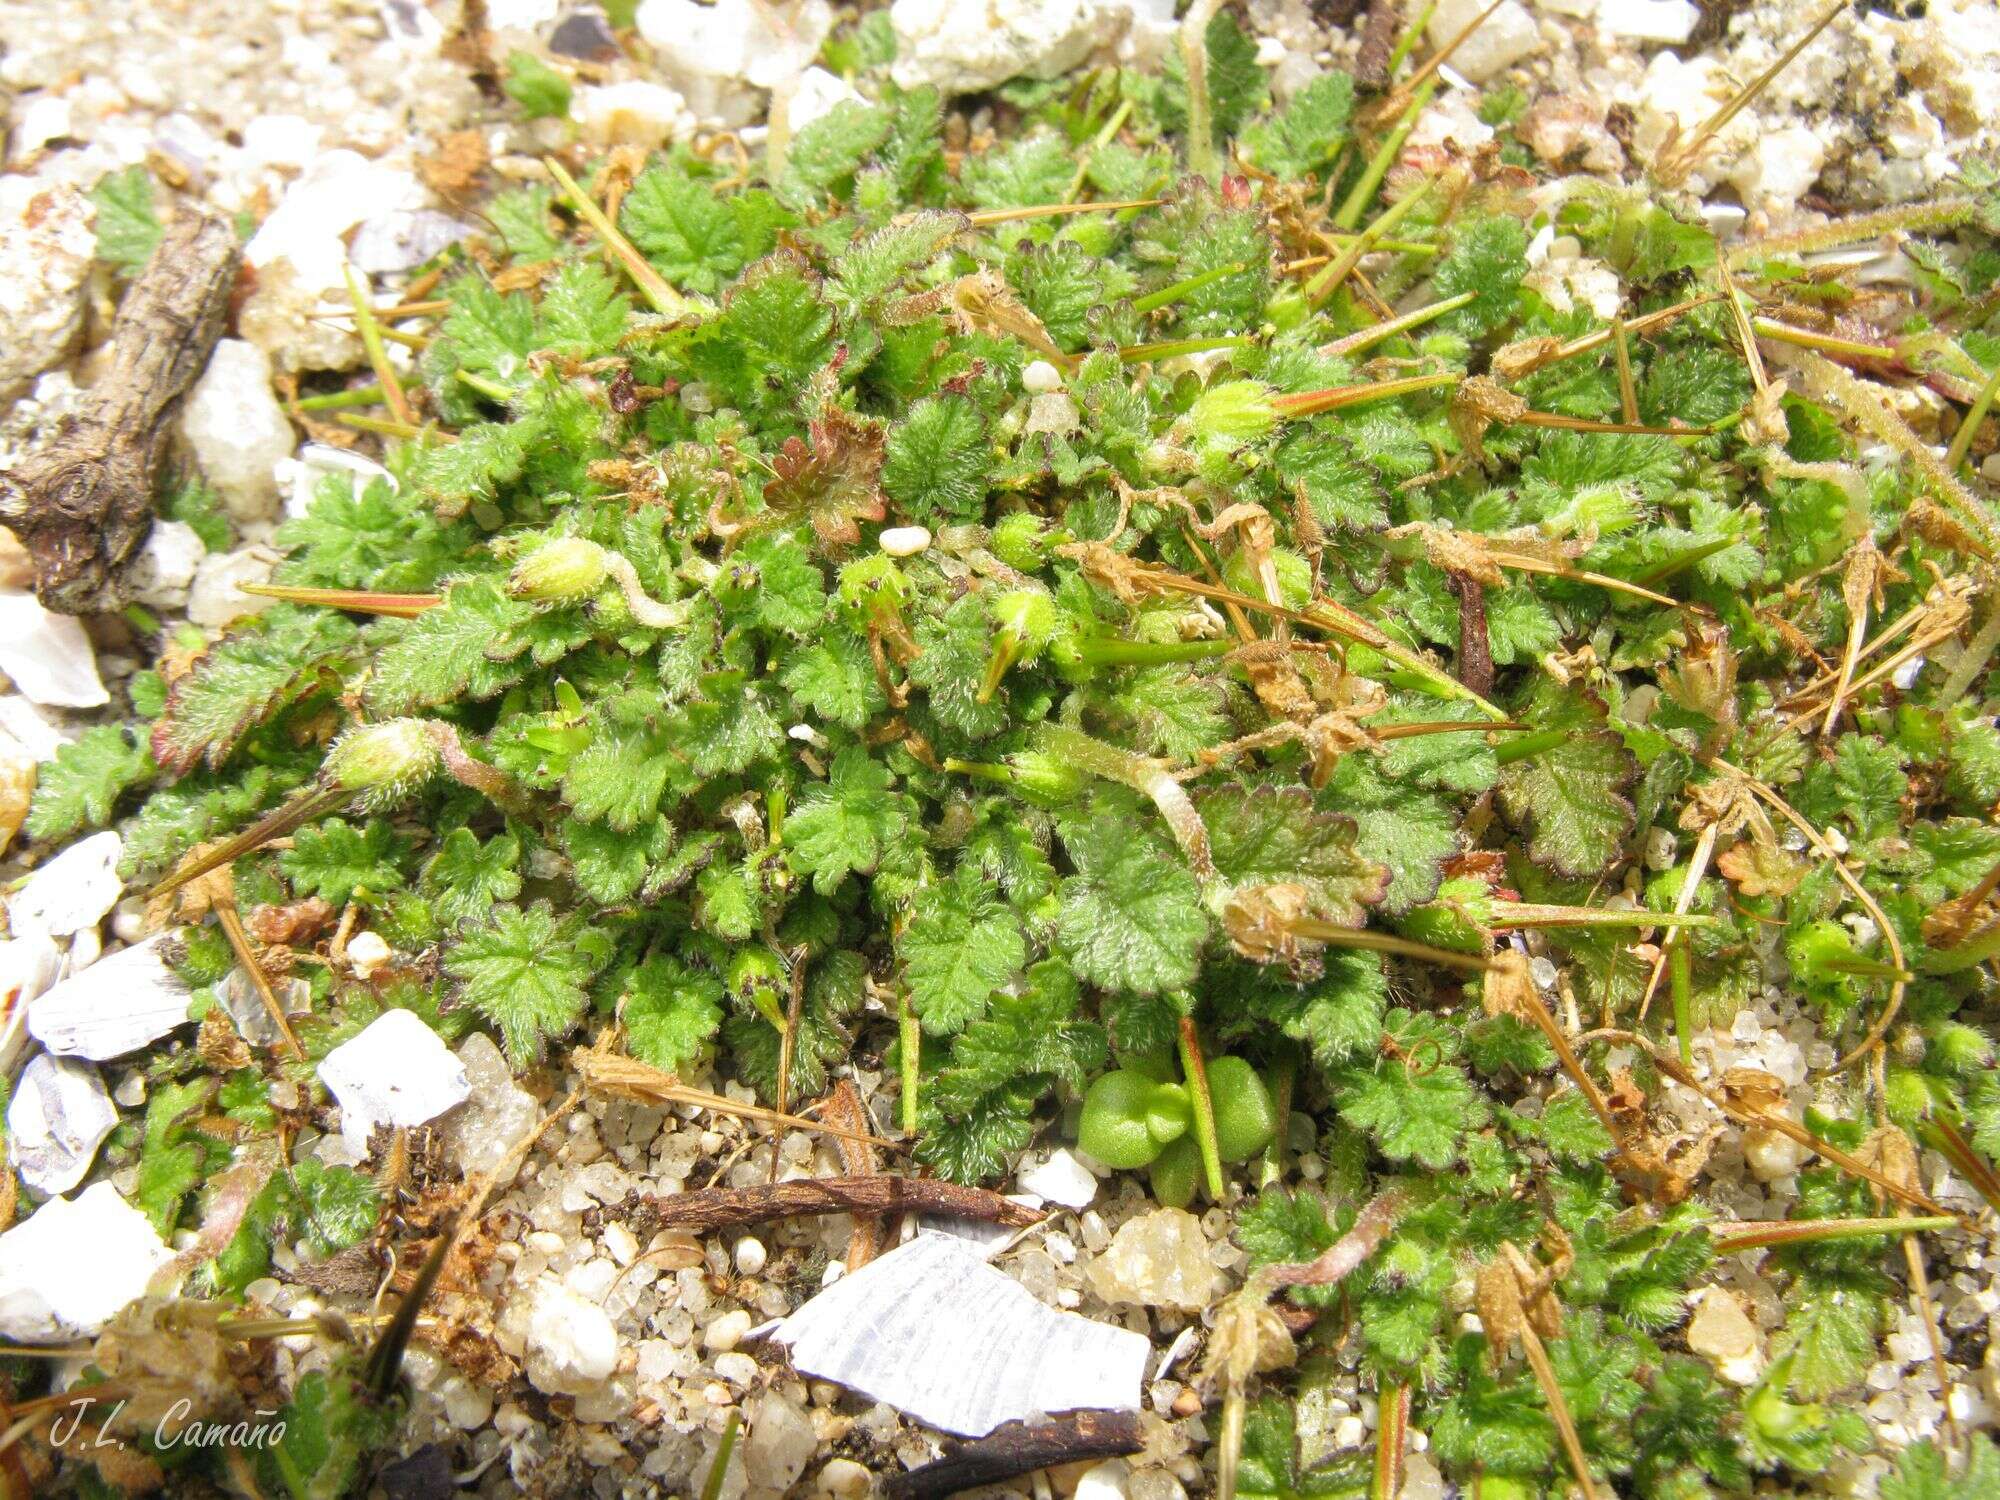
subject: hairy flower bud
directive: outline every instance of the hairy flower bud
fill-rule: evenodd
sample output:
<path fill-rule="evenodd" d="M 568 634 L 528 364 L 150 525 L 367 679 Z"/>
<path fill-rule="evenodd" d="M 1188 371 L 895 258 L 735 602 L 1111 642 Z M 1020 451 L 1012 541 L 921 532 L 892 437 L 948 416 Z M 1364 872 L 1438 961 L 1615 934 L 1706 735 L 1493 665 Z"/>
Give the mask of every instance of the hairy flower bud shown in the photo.
<path fill-rule="evenodd" d="M 551 539 L 517 562 L 508 580 L 508 592 L 516 598 L 545 603 L 573 602 L 589 597 L 601 587 L 610 571 L 606 549 L 586 538 L 570 536 Z"/>
<path fill-rule="evenodd" d="M 364 805 L 387 805 L 434 774 L 440 763 L 440 751 L 426 719 L 400 718 L 351 729 L 332 744 L 325 762 L 324 778 L 337 789 L 361 795 Z"/>

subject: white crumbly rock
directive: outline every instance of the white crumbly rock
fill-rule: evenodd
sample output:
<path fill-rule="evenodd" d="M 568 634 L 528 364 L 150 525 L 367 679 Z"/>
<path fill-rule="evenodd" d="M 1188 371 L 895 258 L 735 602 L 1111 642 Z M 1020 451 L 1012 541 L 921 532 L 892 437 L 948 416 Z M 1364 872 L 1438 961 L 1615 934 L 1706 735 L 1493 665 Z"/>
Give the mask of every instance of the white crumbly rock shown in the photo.
<path fill-rule="evenodd" d="M 195 573 L 207 550 L 199 535 L 186 523 L 156 519 L 143 547 L 125 575 L 126 588 L 138 603 L 159 610 L 184 609 Z"/>
<path fill-rule="evenodd" d="M 392 954 L 390 946 L 379 934 L 365 930 L 349 941 L 346 951 L 346 961 L 357 978 L 366 980 L 391 960 Z"/>
<path fill-rule="evenodd" d="M 117 1125 L 118 1113 L 95 1068 L 87 1063 L 41 1054 L 31 1060 L 18 1079 L 6 1113 L 8 1154 L 24 1181 L 38 1193 L 52 1196 L 70 1191 L 85 1177 L 100 1145 Z"/>
<path fill-rule="evenodd" d="M 889 12 L 898 47 L 891 75 L 900 88 L 934 85 L 949 95 L 985 90 L 1016 76 L 1053 78 L 1082 62 L 1094 49 L 1115 39 L 1124 23 L 1117 7 L 1094 0 L 896 0 Z"/>
<path fill-rule="evenodd" d="M 55 725 L 28 699 L 20 693 L 0 693 L 0 734 L 10 737 L 37 761 L 52 759 L 65 744 L 72 743 L 76 736 Z"/>
<path fill-rule="evenodd" d="M 1599 30 L 1606 36 L 1635 42 L 1678 44 L 1686 42 L 1700 18 L 1700 12 L 1689 0 L 1597 0 L 1596 17 Z"/>
<path fill-rule="evenodd" d="M 548 1394 L 579 1395 L 593 1391 L 610 1378 L 617 1366 L 620 1345 L 614 1324 L 600 1306 L 574 1293 L 554 1278 L 544 1275 L 509 1305 L 502 1322 L 515 1324 L 525 1337 L 525 1367 L 530 1383 Z"/>
<path fill-rule="evenodd" d="M 104 831 L 73 844 L 39 867 L 6 903 L 11 928 L 16 934 L 41 933 L 51 937 L 68 937 L 87 928 L 94 928 L 122 895 L 125 885 L 116 868 L 124 850 L 121 836 L 114 831 Z"/>
<path fill-rule="evenodd" d="M 1104 1301 L 1177 1309 L 1192 1312 L 1206 1309 L 1215 1291 L 1216 1273 L 1209 1256 L 1209 1246 L 1198 1219 L 1186 1210 L 1166 1208 L 1138 1216 L 1121 1225 L 1102 1255 L 1087 1268 L 1092 1287 Z"/>
<path fill-rule="evenodd" d="M 1020 1173 L 1018 1181 L 1022 1190 L 1063 1207 L 1078 1210 L 1089 1207 L 1099 1192 L 1098 1179 L 1074 1154 L 1065 1149 L 1057 1149 L 1044 1161 Z"/>
<path fill-rule="evenodd" d="M 278 512 L 279 493 L 274 466 L 291 454 L 295 439 L 289 419 L 273 393 L 271 361 L 263 349 L 245 340 L 225 339 L 217 343 L 206 369 L 189 394 L 180 419 L 181 431 L 206 479 L 213 485 L 230 515 L 241 523 L 271 520 Z"/>
<path fill-rule="evenodd" d="M 690 110 L 704 122 L 735 128 L 753 122 L 768 91 L 797 78 L 809 66 L 832 26 L 832 10 L 825 0 L 807 0 L 791 6 L 765 4 L 755 0 L 718 0 L 713 6 L 690 0 L 643 0 L 633 20 L 642 38 L 654 49 L 654 61 L 666 80 L 683 94 Z"/>
<path fill-rule="evenodd" d="M 464 1173 L 494 1171 L 539 1119 L 539 1109 L 533 1096 L 515 1084 L 513 1071 L 496 1044 L 482 1032 L 474 1032 L 455 1051 L 464 1067 L 471 1091 L 467 1101 L 442 1123 L 448 1153 Z"/>
<path fill-rule="evenodd" d="M 1730 95 L 1734 86 L 1717 58 L 1705 53 L 1686 60 L 1668 50 L 1653 56 L 1640 83 L 1632 141 L 1633 152 L 1640 163 L 1655 163 L 1671 141 L 1687 142 Z M 1703 192 L 1724 178 L 1744 152 L 1754 145 L 1759 131 L 1754 114 L 1745 110 L 1721 128 L 1698 155 L 1685 180 L 1691 191 Z"/>
<path fill-rule="evenodd" d="M 1078 1481 L 1071 1500 L 1126 1500 L 1130 1493 L 1131 1468 L 1123 1459 L 1113 1458 L 1098 1463 L 1083 1472 Z"/>
<path fill-rule="evenodd" d="M 467 1100 L 472 1092 L 465 1065 L 423 1020 L 407 1009 L 390 1009 L 324 1058 L 317 1072 L 341 1106 L 342 1139 L 351 1152 L 362 1152 L 376 1126 L 410 1127 L 425 1124 Z"/>
<path fill-rule="evenodd" d="M 864 96 L 850 84 L 823 68 L 811 66 L 799 76 L 787 108 L 787 121 L 790 129 L 796 132 L 829 113 L 843 102 L 866 103 Z"/>
<path fill-rule="evenodd" d="M 144 1293 L 151 1278 L 173 1256 L 145 1214 L 129 1205 L 109 1182 L 97 1182 L 72 1198 L 54 1197 L 0 1237 L 0 1336 L 26 1343 L 58 1343 L 95 1336 L 126 1305 Z"/>
<path fill-rule="evenodd" d="M 1818 131 L 1803 125 L 1793 125 L 1760 134 L 1752 148 L 1739 159 L 1728 178 L 1748 205 L 1773 214 L 1784 214 L 1813 186 L 1826 159 L 1826 147 Z"/>
<path fill-rule="evenodd" d="M 30 593 L 0 593 L 0 670 L 30 703 L 44 707 L 93 708 L 109 703 L 109 696 L 98 673 L 93 648 L 76 618 L 46 610 Z"/>
<path fill-rule="evenodd" d="M 1693 1314 L 1684 1333 L 1689 1350 L 1709 1360 L 1722 1380 L 1739 1387 L 1754 1384 L 1764 1368 L 1762 1336 L 1735 1293 L 1723 1287 L 1711 1286 L 1698 1291 L 1693 1298 Z"/>
<path fill-rule="evenodd" d="M 883 552 L 893 557 L 909 557 L 920 553 L 930 546 L 932 537 L 928 529 L 922 526 L 888 527 L 878 535 L 878 545 Z"/>
<path fill-rule="evenodd" d="M 94 207 L 75 187 L 61 186 L 31 191 L 33 179 L 14 177 L 15 191 L 0 190 L 0 400 L 10 397 L 37 374 L 62 360 L 81 325 L 84 286 L 95 256 Z"/>
<path fill-rule="evenodd" d="M 281 555 L 258 543 L 226 553 L 207 555 L 198 566 L 189 591 L 187 615 L 192 623 L 216 629 L 244 616 L 262 612 L 276 602 L 270 598 L 244 593 L 241 585 L 267 583 Z"/>
<path fill-rule="evenodd" d="M 657 147 L 688 132 L 695 122 L 680 93 L 662 84 L 638 79 L 620 83 L 580 88 L 573 93 L 571 113 L 584 137 L 594 144 Z"/>
<path fill-rule="evenodd" d="M 1489 80 L 1542 48 L 1541 33 L 1532 15 L 1518 0 L 1507 0 L 1478 26 L 1450 56 L 1449 64 L 1454 71 L 1473 83 Z M 1430 19 L 1427 35 L 1433 47 L 1445 47 L 1487 7 L 1482 0 L 1440 0 Z"/>
<path fill-rule="evenodd" d="M 315 157 L 306 173 L 294 182 L 245 248 L 245 261 L 255 274 L 237 323 L 244 337 L 265 350 L 277 368 L 287 371 L 351 368 L 363 358 L 359 339 L 351 330 L 321 316 L 326 305 L 342 306 L 349 300 L 345 272 L 348 256 L 342 237 L 365 218 L 397 210 L 427 207 L 428 195 L 413 173 L 369 160 L 350 150 L 334 150 Z"/>

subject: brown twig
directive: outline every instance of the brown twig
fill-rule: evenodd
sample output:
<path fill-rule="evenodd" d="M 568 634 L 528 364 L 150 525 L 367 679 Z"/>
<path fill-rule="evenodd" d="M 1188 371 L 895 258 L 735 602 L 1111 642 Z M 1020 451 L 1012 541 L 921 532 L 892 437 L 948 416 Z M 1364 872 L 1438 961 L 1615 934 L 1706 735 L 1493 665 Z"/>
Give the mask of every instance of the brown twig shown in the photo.
<path fill-rule="evenodd" d="M 882 1490 L 887 1500 L 933 1500 L 977 1487 L 996 1484 L 1043 1468 L 1137 1453 L 1142 1449 L 1138 1413 L 1087 1410 L 1033 1423 L 1010 1422 L 984 1437 L 967 1443 L 935 1461 L 886 1479 Z"/>
<path fill-rule="evenodd" d="M 620 1210 L 629 1221 L 643 1221 L 652 1233 L 662 1229 L 683 1229 L 699 1232 L 790 1217 L 843 1213 L 876 1214 L 930 1212 L 1020 1228 L 1039 1222 L 1043 1215 L 992 1192 L 935 1179 L 876 1175 L 806 1179 L 738 1189 L 710 1188 L 663 1197 L 634 1193 Z"/>
<path fill-rule="evenodd" d="M 821 1111 L 828 1121 L 854 1132 L 857 1137 L 864 1137 L 869 1120 L 858 1089 L 852 1081 L 843 1079 L 832 1092 Z M 845 1264 L 850 1273 L 860 1269 L 880 1253 L 885 1237 L 885 1221 L 873 1215 L 855 1215 Z M 844 1166 L 849 1174 L 859 1178 L 880 1174 L 878 1153 L 864 1138 L 850 1139 L 842 1136 L 835 1141 Z"/>
<path fill-rule="evenodd" d="M 1390 83 L 1388 65 L 1402 27 L 1402 0 L 1370 0 L 1356 59 L 1355 81 L 1364 89 L 1378 91 L 1386 89 Z"/>
<path fill-rule="evenodd" d="M 1492 659 L 1483 585 L 1476 579 L 1461 573 L 1446 573 L 1446 584 L 1457 596 L 1459 604 L 1459 637 L 1457 675 L 1464 685 L 1482 697 L 1490 695 L 1494 681 L 1494 665 Z"/>
<path fill-rule="evenodd" d="M 114 329 L 108 368 L 92 384 L 82 410 L 64 423 L 51 441 L 8 474 L 0 474 L 0 521 L 14 532 L 35 562 L 35 593 L 47 608 L 73 614 L 119 606 L 118 572 L 150 533 L 157 478 L 183 397 L 203 370 L 223 329 L 240 254 L 234 228 L 222 217 L 192 213 L 171 223 L 124 299 Z"/>

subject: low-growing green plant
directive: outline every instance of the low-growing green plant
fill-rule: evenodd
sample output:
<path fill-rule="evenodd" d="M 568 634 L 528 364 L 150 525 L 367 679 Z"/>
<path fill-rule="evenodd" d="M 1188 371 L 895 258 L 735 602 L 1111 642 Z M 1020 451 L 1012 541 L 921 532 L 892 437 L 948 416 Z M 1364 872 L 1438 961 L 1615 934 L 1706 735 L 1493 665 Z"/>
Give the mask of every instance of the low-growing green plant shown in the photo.
<path fill-rule="evenodd" d="M 1339 74 L 1271 109 L 1254 49 L 1225 12 L 1203 32 L 1208 68 L 1009 88 L 1021 127 L 982 151 L 946 153 L 943 100 L 889 84 L 879 16 L 829 43 L 880 100 L 838 105 L 746 172 L 681 146 L 654 155 L 607 214 L 593 162 L 494 200 L 487 260 L 452 257 L 384 480 L 333 479 L 279 533 L 278 603 L 208 643 L 166 642 L 149 737 L 92 729 L 45 770 L 29 830 L 49 839 L 125 817 L 127 874 L 172 885 L 228 861 L 246 905 L 325 900 L 411 958 L 373 982 L 317 967 L 297 1073 L 387 1004 L 494 1033 L 518 1067 L 614 1021 L 641 1061 L 744 1078 L 772 1105 L 814 1096 L 851 1057 L 881 1062 L 922 1166 L 962 1182 L 991 1181 L 1080 1100 L 1080 1149 L 1182 1205 L 1204 1184 L 1258 1265 L 1311 1261 L 1386 1190 L 1403 1204 L 1395 1229 L 1341 1285 L 1297 1285 L 1306 1307 L 1346 1303 L 1365 1382 L 1398 1400 L 1448 1476 L 1495 1496 L 1601 1485 L 1671 1500 L 1815 1473 L 1868 1434 L 1836 1401 L 1875 1362 L 1902 1253 L 1880 1235 L 1799 1241 L 1769 1252 L 1788 1305 L 1775 1362 L 1747 1394 L 1680 1349 L 1677 1330 L 1714 1257 L 1707 1214 L 1689 1202 L 1711 1142 L 1655 1108 L 1670 1078 L 1744 1125 L 1782 1114 L 1782 1086 L 1690 1072 L 1700 1040 L 1792 985 L 1847 1070 L 1820 1078 L 1798 1217 L 1877 1220 L 1915 1131 L 1979 1184 L 2000 1141 L 1982 966 L 1994 953 L 2000 739 L 1986 715 L 1993 631 L 1962 645 L 1999 531 L 1980 481 L 1902 447 L 1862 381 L 1772 372 L 1754 340 L 1786 348 L 1803 301 L 1859 316 L 1858 297 L 1779 240 L 1719 249 L 1672 192 L 1575 182 L 1546 210 L 1480 157 L 1408 169 Z M 1969 175 L 1967 210 L 1911 223 L 1956 300 L 1923 293 L 1903 313 L 1966 369 L 1935 387 L 1969 404 L 2000 350 L 1992 180 Z M 1300 1465 L 1293 1410 L 1269 1396 L 1236 1428 L 1243 1493 L 1352 1493 L 1401 1469 L 1400 1422 L 1368 1464 Z M 141 1206 L 170 1231 L 227 1153 L 188 1131 L 202 1078 L 155 1088 L 141 1143 Z M 1540 229 L 1566 234 L 1622 278 L 1623 317 L 1608 323 L 1541 261 Z M 1465 1331 L 1475 1272 L 1516 1267 L 1529 1337 Z M 103 190 L 107 256 L 138 258 L 150 199 L 124 180 Z M 340 1187 L 298 1175 L 252 1213 L 302 1229 Z M 561 78 L 514 58 L 505 86 L 531 113 L 558 108 Z M 1292 1175 L 1291 1120 L 1314 1122 L 1317 1187 Z M 212 985 L 230 960 L 194 934 L 189 977 Z M 262 1268 L 233 1246 L 214 1273 L 232 1289 Z"/>

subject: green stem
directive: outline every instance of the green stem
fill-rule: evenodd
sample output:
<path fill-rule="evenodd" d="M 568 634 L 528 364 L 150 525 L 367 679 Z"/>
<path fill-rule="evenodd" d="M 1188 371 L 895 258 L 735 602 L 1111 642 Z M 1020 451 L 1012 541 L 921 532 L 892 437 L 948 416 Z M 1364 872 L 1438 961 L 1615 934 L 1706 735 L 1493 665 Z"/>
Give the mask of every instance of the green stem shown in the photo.
<path fill-rule="evenodd" d="M 1206 29 L 1217 8 L 1217 0 L 1195 0 L 1181 24 L 1178 40 L 1183 59 L 1187 96 L 1188 161 L 1190 172 L 1213 184 L 1220 178 L 1220 164 L 1214 137 L 1208 82 Z"/>
<path fill-rule="evenodd" d="M 1213 337 L 1145 343 L 1122 347 L 1117 351 L 1121 362 L 1130 363 L 1148 360 L 1159 360 L 1224 349 L 1254 347 L 1255 340 L 1246 336 L 1213 336 Z"/>
<path fill-rule="evenodd" d="M 1335 227 L 1342 229 L 1352 229 L 1357 225 L 1422 112 L 1436 91 L 1438 80 L 1434 75 L 1421 85 L 1396 125 L 1371 157 L 1361 176 L 1335 216 Z"/>
<path fill-rule="evenodd" d="M 1559 747 L 1569 740 L 1570 732 L 1562 730 L 1546 730 L 1520 736 L 1496 747 L 1494 752 L 1497 763 L 1504 766 L 1534 757 Z"/>
<path fill-rule="evenodd" d="M 1223 1199 L 1224 1185 L 1213 1108 L 1204 1059 L 1193 1018 L 1184 1017 L 1180 1019 L 1179 1054 L 1193 1109 L 1193 1126 L 1202 1162 L 1207 1189 L 1212 1200 L 1219 1204 Z"/>
<path fill-rule="evenodd" d="M 1265 1150 L 1259 1170 L 1259 1187 L 1275 1186 L 1283 1180 L 1288 1126 L 1297 1079 L 1298 1061 L 1297 1050 L 1287 1044 L 1278 1054 L 1270 1069 L 1268 1082 L 1274 1105 L 1274 1116 L 1278 1123 L 1271 1143 Z"/>
<path fill-rule="evenodd" d="M 906 991 L 898 999 L 898 1014 L 901 1086 L 900 1114 L 902 1127 L 906 1135 L 913 1136 L 917 1133 L 920 1074 L 921 1029 Z"/>
<path fill-rule="evenodd" d="M 1647 587 L 1666 579 L 1707 558 L 1736 545 L 1740 538 L 1733 536 L 1722 536 L 1686 549 L 1651 568 L 1630 581 L 1638 586 Z"/>
<path fill-rule="evenodd" d="M 740 1424 L 740 1410 L 732 1409 L 729 1413 L 720 1438 L 716 1455 L 702 1486 L 701 1500 L 719 1500 L 736 1442 Z"/>
<path fill-rule="evenodd" d="M 2000 393 L 2000 365 L 1996 365 L 1958 427 L 1944 461 L 1947 472 L 1956 474 L 1968 455 L 1974 436 Z"/>
<path fill-rule="evenodd" d="M 1928 1216 L 1924 1217 L 1809 1220 L 1738 1225 L 1722 1222 L 1709 1224 L 1718 1252 L 1728 1254 L 1768 1246 L 1847 1241 L 1956 1228 L 1961 1221 L 1951 1216 Z"/>
<path fill-rule="evenodd" d="M 1167 664 L 1221 657 L 1235 649 L 1235 642 L 1224 639 L 1166 642 L 1129 641 L 1105 638 L 1091 638 L 1075 641 L 1076 657 L 1085 665 L 1093 667 Z"/>
<path fill-rule="evenodd" d="M 499 382 L 460 367 L 455 373 L 460 381 L 483 396 L 502 403 L 509 403 L 516 399 L 517 391 Z"/>
<path fill-rule="evenodd" d="M 687 302 L 638 251 L 561 165 L 551 157 L 543 159 L 545 167 L 571 201 L 578 214 L 599 236 L 656 312 L 668 317 L 681 317 L 689 311 Z"/>
<path fill-rule="evenodd" d="M 1427 198 L 1437 179 L 1433 176 L 1378 215 L 1338 257 L 1317 273 L 1303 291 L 1308 304 L 1316 308 L 1325 301 L 1365 255 L 1369 253 L 1391 228 Z"/>
<path fill-rule="evenodd" d="M 1672 1008 L 1680 1058 L 1683 1066 L 1692 1069 L 1693 1009 L 1690 952 L 1686 942 L 1675 942 L 1670 945 L 1670 979 Z"/>
<path fill-rule="evenodd" d="M 1216 267 L 1133 300 L 1132 306 L 1135 311 L 1144 314 L 1172 305 L 1197 291 L 1226 277 L 1241 273 L 1245 268 L 1244 263 L 1237 262 Z"/>
<path fill-rule="evenodd" d="M 1438 0 L 1428 0 L 1416 18 L 1399 39 L 1386 65 L 1386 73 L 1391 79 L 1415 49 L 1437 7 Z"/>
<path fill-rule="evenodd" d="M 384 400 L 385 391 L 377 384 L 300 398 L 296 404 L 298 410 L 311 412 L 369 406 L 379 404 Z"/>
<path fill-rule="evenodd" d="M 1478 293 L 1466 292 L 1359 331 L 1321 346 L 1320 352 L 1329 355 L 1346 355 L 1358 352 L 1418 327 L 1473 301 Z"/>
<path fill-rule="evenodd" d="M 1949 949 L 1931 951 L 1918 965 L 1920 972 L 1930 975 L 1942 975 L 1962 972 L 2000 955 L 2000 923 L 1996 923 Z"/>
<path fill-rule="evenodd" d="M 1386 932 L 1311 919 L 1303 919 L 1284 924 L 1293 935 L 1332 946 L 1360 949 L 1413 958 L 1481 974 L 1491 967 L 1488 960 L 1478 955 L 1451 951 Z"/>
<path fill-rule="evenodd" d="M 1555 905 L 1497 900 L 1491 903 L 1491 915 L 1487 925 L 1496 930 L 1530 929 L 1637 928 L 1660 927 L 1671 929 L 1709 927 L 1717 925 L 1721 919 L 1710 914 L 1665 912 L 1642 908 L 1602 908 Z"/>
<path fill-rule="evenodd" d="M 1978 631 L 1952 665 L 1935 701 L 1944 704 L 1953 704 L 1963 698 L 1983 672 L 1996 649 L 2000 649 L 2000 603 L 1990 612 Z"/>

